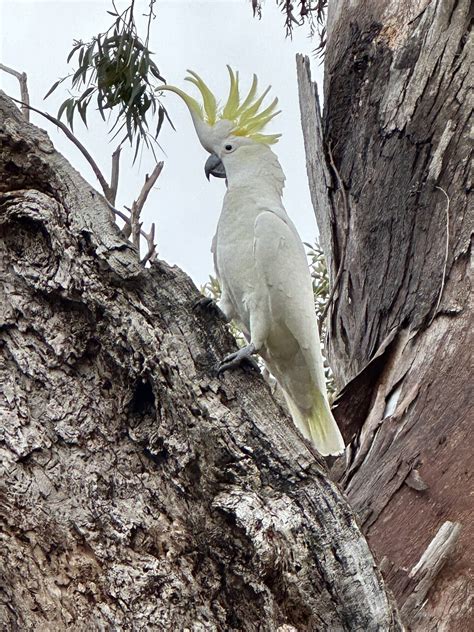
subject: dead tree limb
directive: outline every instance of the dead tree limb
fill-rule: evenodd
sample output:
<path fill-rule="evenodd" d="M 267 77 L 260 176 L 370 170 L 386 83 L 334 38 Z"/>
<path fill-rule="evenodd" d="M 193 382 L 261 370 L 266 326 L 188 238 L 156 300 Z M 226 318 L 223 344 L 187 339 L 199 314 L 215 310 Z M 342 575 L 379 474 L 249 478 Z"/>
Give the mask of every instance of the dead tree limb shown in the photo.
<path fill-rule="evenodd" d="M 28 122 L 30 120 L 29 113 L 30 108 L 29 104 L 30 102 L 27 81 L 27 75 L 23 72 L 21 73 L 0 63 L 0 70 L 5 72 L 14 76 L 18 79 L 20 87 L 21 102 L 22 102 L 21 108 L 23 115 Z"/>
<path fill-rule="evenodd" d="M 126 226 L 123 232 L 126 237 L 132 235 L 132 242 L 139 252 L 140 234 L 144 237 L 147 243 L 148 249 L 144 262 L 151 260 L 156 256 L 156 245 L 150 246 L 151 235 L 155 235 L 154 224 L 151 231 L 147 233 L 141 229 L 141 225 L 139 221 L 140 214 L 150 191 L 163 169 L 164 163 L 158 162 L 151 175 L 147 177 L 137 200 L 133 203 L 129 218 L 122 212 L 115 208 L 114 203 L 117 193 L 119 177 L 119 167 L 121 146 L 117 147 L 112 156 L 111 184 L 109 185 L 96 162 L 86 148 L 69 129 L 65 124 L 55 117 L 32 106 L 25 102 L 12 98 L 13 101 L 42 116 L 61 129 L 67 137 L 80 151 L 91 167 L 99 182 L 109 207 L 113 213 L 125 221 Z"/>

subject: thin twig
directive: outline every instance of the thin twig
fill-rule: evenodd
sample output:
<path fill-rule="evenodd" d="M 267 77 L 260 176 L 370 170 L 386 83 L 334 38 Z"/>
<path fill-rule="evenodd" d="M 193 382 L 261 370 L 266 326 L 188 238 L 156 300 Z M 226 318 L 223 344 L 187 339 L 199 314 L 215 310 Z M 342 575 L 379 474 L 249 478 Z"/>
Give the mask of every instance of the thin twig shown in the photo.
<path fill-rule="evenodd" d="M 158 162 L 155 166 L 151 174 L 145 176 L 145 181 L 138 197 L 132 204 L 130 220 L 130 226 L 132 239 L 132 243 L 139 249 L 139 241 L 141 228 L 140 215 L 144 205 L 151 190 L 162 171 L 164 164 L 163 162 Z"/>
<path fill-rule="evenodd" d="M 16 77 L 19 81 L 22 105 L 21 109 L 24 117 L 29 123 L 30 118 L 29 115 L 29 96 L 27 84 L 27 76 L 25 72 L 21 73 L 0 63 L 0 70 L 1 70 Z"/>
<path fill-rule="evenodd" d="M 450 199 L 447 193 L 442 187 L 436 186 L 436 188 L 443 192 L 447 200 L 446 211 L 445 209 L 446 219 L 446 235 L 445 256 L 444 260 L 442 280 L 440 289 L 435 309 L 434 310 L 432 318 L 430 322 L 431 323 L 435 316 L 439 307 L 444 289 L 445 285 L 446 277 L 447 265 L 449 253 L 449 242 L 450 238 L 449 219 Z"/>
<path fill-rule="evenodd" d="M 111 179 L 110 188 L 110 202 L 113 206 L 115 203 L 118 188 L 119 176 L 120 158 L 121 148 L 120 144 L 113 153 L 112 156 Z"/>
<path fill-rule="evenodd" d="M 132 204 L 130 219 L 131 233 L 131 237 L 133 245 L 139 250 L 140 236 L 142 224 L 139 220 L 140 214 L 136 201 L 135 200 Z"/>
<path fill-rule="evenodd" d="M 30 105 L 19 100 L 12 98 L 12 100 L 25 106 L 31 110 L 39 114 L 60 128 L 65 134 L 76 146 L 81 152 L 88 162 L 97 178 L 102 188 L 105 198 L 110 202 L 111 189 L 95 161 L 84 146 L 67 127 L 67 126 L 58 119 L 47 113 L 37 109 Z"/>
<path fill-rule="evenodd" d="M 145 182 L 139 195 L 136 202 L 138 209 L 139 215 L 145 203 L 149 193 L 162 171 L 164 164 L 163 160 L 156 164 L 152 172 L 148 177 L 148 173 L 145 178 Z"/>
<path fill-rule="evenodd" d="M 131 223 L 130 217 L 129 217 L 124 213 L 115 207 L 107 200 L 106 201 L 111 211 L 124 221 L 127 227 L 129 227 Z M 149 236 L 144 230 L 140 230 L 140 234 L 147 240 Z M 128 238 L 132 232 L 130 230 L 127 235 L 124 235 Z M 122 233 L 126 233 L 124 229 L 122 229 Z"/>
<path fill-rule="evenodd" d="M 152 222 L 150 232 L 146 238 L 148 249 L 147 253 L 141 261 L 141 265 L 145 265 L 148 261 L 153 262 L 156 258 L 156 246 L 154 242 L 155 232 L 155 224 Z"/>
<path fill-rule="evenodd" d="M 336 276 L 333 284 L 325 307 L 319 320 L 320 331 L 324 322 L 334 297 L 335 292 L 337 288 L 344 269 L 346 249 L 348 240 L 349 226 L 349 205 L 346 192 L 345 187 L 339 172 L 334 162 L 330 145 L 328 145 L 328 153 L 330 160 L 330 164 L 336 176 L 338 187 L 341 193 L 343 204 L 345 222 L 346 224 L 344 232 L 344 241 L 341 250 L 340 260 Z"/>
<path fill-rule="evenodd" d="M 140 235 L 145 238 L 148 248 L 147 254 L 145 256 L 141 261 L 141 265 L 145 265 L 149 260 L 151 262 L 157 259 L 156 246 L 154 242 L 155 234 L 155 224 L 152 222 L 149 234 L 140 228 Z M 132 231 L 131 228 L 131 218 L 111 204 L 106 200 L 107 203 L 112 212 L 122 219 L 126 223 L 122 230 L 123 235 L 128 239 Z M 132 209 L 125 208 L 131 213 Z"/>
<path fill-rule="evenodd" d="M 130 218 L 125 214 L 116 208 L 107 200 L 106 201 L 109 207 L 112 211 L 114 213 L 119 217 L 128 225 L 130 224 Z"/>
<path fill-rule="evenodd" d="M 129 239 L 132 232 L 131 215 L 132 211 L 133 210 L 128 207 L 124 205 L 124 208 L 129 212 L 130 216 L 128 217 L 128 221 L 126 225 L 122 228 L 122 232 L 125 238 Z"/>
<path fill-rule="evenodd" d="M 118 184 L 119 168 L 120 146 L 115 150 L 112 156 L 112 186 L 109 186 L 98 166 L 87 150 L 68 128 L 59 120 L 51 115 L 36 108 L 25 102 L 12 98 L 16 102 L 37 113 L 59 127 L 65 134 L 78 148 L 89 163 L 101 185 L 105 199 L 110 209 L 126 223 L 123 231 L 127 238 L 132 234 L 132 242 L 139 250 L 139 239 L 141 234 L 148 243 L 148 251 L 143 262 L 152 261 L 156 258 L 156 247 L 153 242 L 154 240 L 155 228 L 153 223 L 150 233 L 143 231 L 139 222 L 140 213 L 151 189 L 162 171 L 164 163 L 160 162 L 155 165 L 151 175 L 146 177 L 145 182 L 137 199 L 132 205 L 132 209 L 129 209 L 132 217 L 128 217 L 123 213 L 115 208 L 111 200 L 115 200 Z"/>

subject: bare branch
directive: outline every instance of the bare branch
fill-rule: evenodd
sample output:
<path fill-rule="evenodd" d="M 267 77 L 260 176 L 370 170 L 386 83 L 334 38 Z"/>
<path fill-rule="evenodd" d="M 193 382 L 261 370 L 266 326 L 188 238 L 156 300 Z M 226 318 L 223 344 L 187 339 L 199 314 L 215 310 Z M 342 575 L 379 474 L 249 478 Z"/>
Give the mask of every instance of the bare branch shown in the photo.
<path fill-rule="evenodd" d="M 111 189 L 108 184 L 98 166 L 88 151 L 69 129 L 67 126 L 58 119 L 53 116 L 17 99 L 11 98 L 14 102 L 18 103 L 39 114 L 60 128 L 65 134 L 76 146 L 81 152 L 88 162 L 97 178 L 102 188 L 105 198 L 110 202 Z"/>
<path fill-rule="evenodd" d="M 139 251 L 140 236 L 142 223 L 139 221 L 140 215 L 140 211 L 135 200 L 132 205 L 130 220 L 132 242 Z"/>
<path fill-rule="evenodd" d="M 133 202 L 129 217 L 114 207 L 114 203 L 117 191 L 119 176 L 120 145 L 112 154 L 112 163 L 111 186 L 108 184 L 98 166 L 88 151 L 69 129 L 60 120 L 45 112 L 41 111 L 25 102 L 12 98 L 12 100 L 37 113 L 59 127 L 65 134 L 78 148 L 86 159 L 93 170 L 102 188 L 106 202 L 111 210 L 126 223 L 122 231 L 126 239 L 132 236 L 132 242 L 139 251 L 140 239 L 141 234 L 147 242 L 148 252 L 144 259 L 144 263 L 156 257 L 156 247 L 154 243 L 155 228 L 153 223 L 150 233 L 143 231 L 139 220 L 141 212 L 151 190 L 162 171 L 164 164 L 163 160 L 156 164 L 150 176 L 146 175 L 144 184 L 137 199 Z"/>
<path fill-rule="evenodd" d="M 144 265 L 149 261 L 151 262 L 156 260 L 156 246 L 154 242 L 155 232 L 155 224 L 152 222 L 150 232 L 146 237 L 147 244 L 148 246 L 148 250 L 145 256 L 141 261 L 141 264 Z"/>
<path fill-rule="evenodd" d="M 117 193 L 119 178 L 120 157 L 121 149 L 121 145 L 119 145 L 113 153 L 112 156 L 111 182 L 110 185 L 110 202 L 113 206 L 115 203 Z"/>
<path fill-rule="evenodd" d="M 132 210 L 131 208 L 127 207 L 124 204 L 124 207 L 128 212 L 131 215 L 128 217 L 128 221 L 126 225 L 122 228 L 122 232 L 125 238 L 129 238 L 132 232 L 131 216 Z M 144 232 L 140 233 L 145 236 Z"/>
<path fill-rule="evenodd" d="M 122 219 L 129 227 L 130 224 L 130 218 L 125 214 L 116 208 L 107 200 L 106 201 L 107 203 L 112 212 Z M 121 232 L 124 232 L 123 228 Z M 145 236 L 146 236 L 144 232 L 143 234 Z"/>
<path fill-rule="evenodd" d="M 139 242 L 141 231 L 140 215 L 144 205 L 151 190 L 162 171 L 164 164 L 162 161 L 156 164 L 151 174 L 145 176 L 145 182 L 137 199 L 133 202 L 131 211 L 130 222 L 130 226 L 132 239 L 132 243 L 139 249 Z M 149 247 L 150 252 L 150 244 Z"/>
<path fill-rule="evenodd" d="M 0 63 L 0 70 L 4 71 L 5 72 L 14 76 L 20 81 L 22 75 L 23 74 L 19 72 Z"/>
<path fill-rule="evenodd" d="M 157 259 L 156 246 L 154 242 L 155 234 L 155 225 L 153 222 L 149 233 L 147 233 L 138 225 L 140 235 L 145 238 L 148 248 L 146 255 L 141 261 L 142 265 L 144 265 L 149 261 L 151 262 Z M 122 219 L 125 223 L 125 225 L 122 229 L 122 233 L 127 240 L 132 233 L 132 219 L 111 204 L 106 200 L 107 203 L 112 212 Z M 131 214 L 133 209 L 125 207 Z"/>
<path fill-rule="evenodd" d="M 156 164 L 150 176 L 146 175 L 145 182 L 139 195 L 136 201 L 136 203 L 138 210 L 139 215 L 145 203 L 149 193 L 161 173 L 164 165 L 163 161 Z"/>
<path fill-rule="evenodd" d="M 29 114 L 30 103 L 28 90 L 27 83 L 27 76 L 25 72 L 21 73 L 0 63 L 0 70 L 1 70 L 16 77 L 18 79 L 20 87 L 21 99 L 22 104 L 21 108 L 24 118 L 29 122 L 30 119 Z"/>

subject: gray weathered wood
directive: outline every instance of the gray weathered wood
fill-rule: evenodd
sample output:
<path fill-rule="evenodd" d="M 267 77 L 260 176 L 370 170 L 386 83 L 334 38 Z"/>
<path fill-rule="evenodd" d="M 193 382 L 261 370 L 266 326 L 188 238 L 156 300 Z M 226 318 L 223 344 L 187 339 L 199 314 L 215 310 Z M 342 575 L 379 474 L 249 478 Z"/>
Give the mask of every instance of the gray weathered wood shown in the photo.
<path fill-rule="evenodd" d="M 300 109 L 304 130 L 304 140 L 306 156 L 306 164 L 311 197 L 318 227 L 319 240 L 326 255 L 328 269 L 333 280 L 337 272 L 334 261 L 333 242 L 333 232 L 332 225 L 335 219 L 333 209 L 329 197 L 329 191 L 332 186 L 331 175 L 327 164 L 323 140 L 322 122 L 317 84 L 311 81 L 309 58 L 297 54 L 296 59 Z"/>
<path fill-rule="evenodd" d="M 403 613 L 406 619 L 412 621 L 420 618 L 424 624 L 424 617 L 420 615 L 427 596 L 438 575 L 446 562 L 452 554 L 457 543 L 461 528 L 459 524 L 446 521 L 441 527 L 423 554 L 419 561 L 412 569 L 409 574 L 410 579 L 413 580 L 413 587 L 403 605 Z"/>
<path fill-rule="evenodd" d="M 303 60 L 298 60 L 303 127 L 310 173 L 314 164 L 329 165 L 327 151 L 329 145 L 350 202 L 350 219 L 344 270 L 329 317 L 329 351 L 338 384 L 344 387 L 336 403 L 335 414 L 351 444 L 349 464 L 336 463 L 334 470 L 359 515 L 362 525 L 385 568 L 388 581 L 402 606 L 417 582 L 409 574 L 440 527 L 446 520 L 461 524 L 458 545 L 434 581 L 423 608 L 423 617 L 409 622 L 416 631 L 471 629 L 468 569 L 472 566 L 473 506 L 468 483 L 472 459 L 471 423 L 471 316 L 469 262 L 473 208 L 467 204 L 471 183 L 469 134 L 473 102 L 468 77 L 473 48 L 469 24 L 471 7 L 467 0 L 421 0 L 417 2 L 377 0 L 330 1 L 325 66 L 324 107 L 322 120 L 314 124 L 319 109 Z M 319 226 L 331 236 L 330 249 L 337 249 L 343 240 L 345 220 L 332 190 L 320 186 L 314 199 Z"/>
<path fill-rule="evenodd" d="M 399 619 L 349 505 L 309 446 L 304 443 L 260 376 L 241 371 L 219 378 L 215 374 L 216 361 L 235 346 L 224 324 L 192 309 L 199 292 L 181 270 L 156 261 L 147 271 L 137 263 L 137 255 L 112 222 L 107 204 L 54 149 L 45 133 L 26 122 L 8 98 L 0 92 L 1 385 L 0 393 L 2 485 L 0 628 L 7 630 L 113 630 L 300 631 L 402 630 Z"/>

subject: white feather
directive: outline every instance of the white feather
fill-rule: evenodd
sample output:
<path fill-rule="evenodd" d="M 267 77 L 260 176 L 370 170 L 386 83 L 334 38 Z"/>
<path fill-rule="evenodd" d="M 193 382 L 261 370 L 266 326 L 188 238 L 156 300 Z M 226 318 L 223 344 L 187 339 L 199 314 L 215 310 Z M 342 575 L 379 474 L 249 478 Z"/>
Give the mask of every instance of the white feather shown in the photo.
<path fill-rule="evenodd" d="M 222 287 L 222 298 L 219 305 L 228 316 L 237 319 L 283 389 L 291 413 L 295 423 L 306 437 L 311 438 L 321 455 L 340 454 L 344 449 L 344 442 L 328 405 L 311 279 L 303 244 L 281 201 L 284 176 L 275 154 L 266 146 L 245 144 L 228 155 L 221 155 L 228 179 L 228 187 L 213 246 L 217 275 Z"/>

